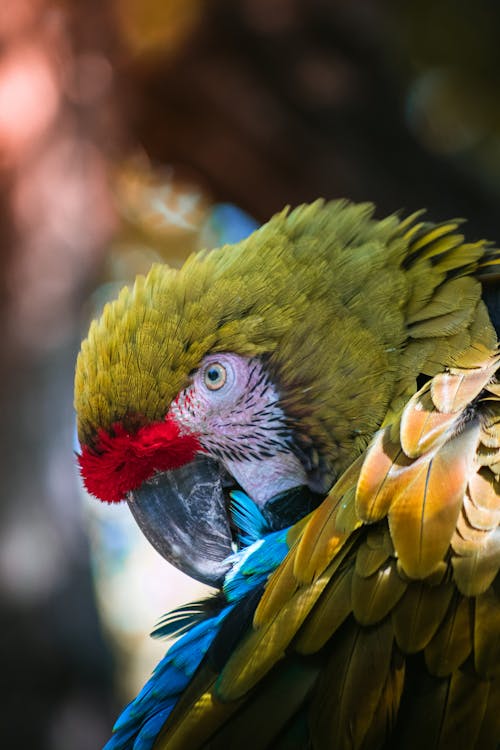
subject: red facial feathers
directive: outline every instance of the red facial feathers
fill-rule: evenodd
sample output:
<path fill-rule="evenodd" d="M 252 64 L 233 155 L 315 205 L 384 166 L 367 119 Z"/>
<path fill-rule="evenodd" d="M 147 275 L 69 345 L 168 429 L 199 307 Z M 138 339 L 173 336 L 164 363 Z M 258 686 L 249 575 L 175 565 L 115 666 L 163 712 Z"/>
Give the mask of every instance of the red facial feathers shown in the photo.
<path fill-rule="evenodd" d="M 84 446 L 78 458 L 82 479 L 87 490 L 96 497 L 106 502 L 117 502 L 123 500 L 129 491 L 137 488 L 146 480 L 158 472 L 177 468 L 192 460 L 195 454 L 201 450 L 196 435 L 181 435 L 177 424 L 172 416 L 168 415 L 164 421 L 142 427 L 136 433 L 128 433 L 121 424 L 115 423 L 109 433 L 103 430 L 98 431 L 97 442 L 93 447 Z"/>

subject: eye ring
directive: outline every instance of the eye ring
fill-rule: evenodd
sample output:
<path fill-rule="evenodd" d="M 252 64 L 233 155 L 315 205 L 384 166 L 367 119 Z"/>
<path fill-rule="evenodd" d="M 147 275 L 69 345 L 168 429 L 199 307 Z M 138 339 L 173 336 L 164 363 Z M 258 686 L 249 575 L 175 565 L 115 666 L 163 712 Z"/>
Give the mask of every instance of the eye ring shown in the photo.
<path fill-rule="evenodd" d="M 205 385 L 209 390 L 214 391 L 220 390 L 225 385 L 227 378 L 227 372 L 225 367 L 217 362 L 215 362 L 208 365 L 205 370 L 203 376 L 203 380 Z"/>

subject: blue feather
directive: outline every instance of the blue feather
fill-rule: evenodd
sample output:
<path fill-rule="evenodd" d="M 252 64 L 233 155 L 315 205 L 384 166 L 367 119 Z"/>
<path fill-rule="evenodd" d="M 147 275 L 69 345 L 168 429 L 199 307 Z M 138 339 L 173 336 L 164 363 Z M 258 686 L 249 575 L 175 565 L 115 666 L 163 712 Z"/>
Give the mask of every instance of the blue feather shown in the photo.
<path fill-rule="evenodd" d="M 173 610 L 165 615 L 151 634 L 152 638 L 167 638 L 178 637 L 190 630 L 196 625 L 217 615 L 226 603 L 224 597 L 217 595 L 205 599 L 185 604 Z"/>
<path fill-rule="evenodd" d="M 222 622 L 232 609 L 232 606 L 226 606 L 218 615 L 198 624 L 172 645 L 165 656 L 155 669 L 152 676 L 134 700 L 126 708 L 118 719 L 114 727 L 112 736 L 103 750 L 125 750 L 129 748 L 136 750 L 150 750 L 161 727 L 181 694 L 185 689 L 217 633 Z M 160 721 L 160 714 L 164 718 Z M 158 724 L 157 731 L 153 731 Z"/>
<path fill-rule="evenodd" d="M 150 716 L 141 729 L 139 734 L 135 740 L 133 747 L 133 750 L 150 750 L 152 747 L 161 729 L 175 704 L 176 700 L 172 699 L 168 704 Z"/>
<path fill-rule="evenodd" d="M 266 581 L 270 574 L 282 561 L 290 549 L 286 541 L 288 529 L 284 529 L 270 534 L 229 558 L 233 564 L 224 581 L 223 590 L 228 602 L 236 602 L 244 597 L 254 588 L 261 585 Z"/>
<path fill-rule="evenodd" d="M 234 490 L 229 493 L 232 500 L 230 507 L 230 511 L 233 522 L 239 531 L 238 540 L 242 547 L 246 547 L 257 541 L 270 532 L 271 530 L 267 522 L 259 508 L 247 494 L 239 490 Z"/>
<path fill-rule="evenodd" d="M 196 602 L 173 611 L 164 618 L 153 635 L 158 636 L 184 633 L 170 648 L 136 698 L 126 708 L 116 722 L 113 734 L 103 750 L 151 750 L 158 734 L 180 696 L 185 689 L 217 635 L 226 617 L 250 592 L 265 582 L 270 574 L 282 561 L 289 550 L 287 541 L 288 528 L 267 534 L 268 526 L 260 511 L 244 492 L 233 491 L 231 511 L 235 525 L 241 530 L 242 544 L 248 545 L 230 557 L 231 568 L 226 576 L 222 593 L 203 602 Z"/>

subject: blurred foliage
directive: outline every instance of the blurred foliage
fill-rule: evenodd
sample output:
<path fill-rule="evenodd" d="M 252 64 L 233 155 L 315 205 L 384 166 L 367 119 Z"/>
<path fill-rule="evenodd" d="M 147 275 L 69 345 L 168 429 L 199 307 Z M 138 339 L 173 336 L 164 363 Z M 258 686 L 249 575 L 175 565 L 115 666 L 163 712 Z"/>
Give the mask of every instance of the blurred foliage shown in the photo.
<path fill-rule="evenodd" d="M 132 55 L 157 56 L 171 55 L 176 52 L 196 26 L 199 21 L 202 10 L 203 0 L 142 0 L 114 0 L 114 9 L 124 41 Z"/>
<path fill-rule="evenodd" d="M 198 248 L 198 236 L 200 228 L 208 213 L 211 200 L 208 191 L 194 181 L 178 175 L 175 169 L 166 167 L 153 169 L 144 154 L 138 154 L 119 166 L 114 176 L 114 202 L 120 221 L 120 228 L 111 247 L 111 257 L 116 263 L 119 257 L 128 257 L 131 268 L 135 273 L 147 271 L 152 262 L 166 260 L 178 265 L 192 252 Z M 138 260 L 142 257 L 145 263 Z"/>

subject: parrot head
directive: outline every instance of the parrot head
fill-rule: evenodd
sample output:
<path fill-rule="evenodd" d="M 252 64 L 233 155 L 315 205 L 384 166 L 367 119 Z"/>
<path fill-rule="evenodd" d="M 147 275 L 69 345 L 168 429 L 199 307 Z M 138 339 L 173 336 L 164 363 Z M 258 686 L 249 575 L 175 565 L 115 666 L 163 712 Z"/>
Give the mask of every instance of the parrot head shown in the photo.
<path fill-rule="evenodd" d="M 87 490 L 103 501 L 114 502 L 126 499 L 140 527 L 159 552 L 189 575 L 210 584 L 217 583 L 227 569 L 224 561 L 233 551 L 233 535 L 228 518 L 229 490 L 235 487 L 243 487 L 256 503 L 264 505 L 269 498 L 289 488 L 307 484 L 306 473 L 294 449 L 292 432 L 279 401 L 279 396 L 260 359 L 223 352 L 204 356 L 198 367 L 189 374 L 186 384 L 153 422 L 145 422 L 137 412 L 129 411 L 107 430 L 100 428 L 94 441 L 83 446 L 78 460 Z"/>
<path fill-rule="evenodd" d="M 106 502 L 126 500 L 141 529 L 161 554 L 190 575 L 209 584 L 219 584 L 228 568 L 227 558 L 234 550 L 234 532 L 228 507 L 231 488 L 242 488 L 263 511 L 292 488 L 306 488 L 312 494 L 296 515 L 309 511 L 310 497 L 325 495 L 335 478 L 363 451 L 395 400 L 415 386 L 415 379 L 434 358 L 426 342 L 417 349 L 406 318 L 408 305 L 419 324 L 412 279 L 404 224 L 395 216 L 375 222 L 372 205 L 318 202 L 280 213 L 245 240 L 191 256 L 179 271 L 158 264 L 108 304 L 83 343 L 76 367 L 75 398 L 81 452 L 78 460 L 87 491 Z M 479 304 L 480 285 L 471 278 L 466 297 L 471 308 Z M 424 278 L 422 266 L 417 266 L 418 279 Z"/>

